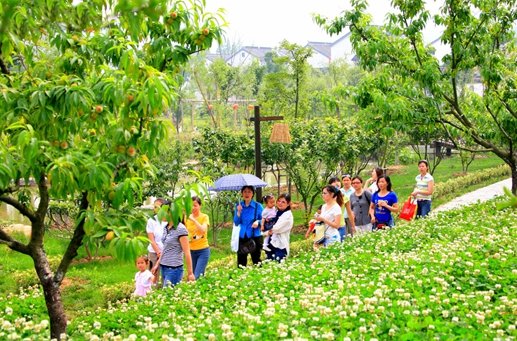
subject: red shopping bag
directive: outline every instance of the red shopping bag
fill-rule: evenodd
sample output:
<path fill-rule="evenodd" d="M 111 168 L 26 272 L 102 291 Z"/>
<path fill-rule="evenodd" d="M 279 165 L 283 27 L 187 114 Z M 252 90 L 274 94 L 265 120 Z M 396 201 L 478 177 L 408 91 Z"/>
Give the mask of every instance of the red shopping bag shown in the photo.
<path fill-rule="evenodd" d="M 405 220 L 410 221 L 415 217 L 417 210 L 417 205 L 416 200 L 413 200 L 410 196 L 403 206 L 399 216 L 400 218 Z"/>

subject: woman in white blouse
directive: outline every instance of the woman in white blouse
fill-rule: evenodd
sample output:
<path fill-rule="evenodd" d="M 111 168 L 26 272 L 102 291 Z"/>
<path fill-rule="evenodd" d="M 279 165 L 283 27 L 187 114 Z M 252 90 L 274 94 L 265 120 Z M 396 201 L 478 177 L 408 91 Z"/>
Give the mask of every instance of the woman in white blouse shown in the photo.
<path fill-rule="evenodd" d="M 271 237 L 268 247 L 271 250 L 266 252 L 267 259 L 271 260 L 275 260 L 279 262 L 286 258 L 289 253 L 290 232 L 294 223 L 294 219 L 290 207 L 291 199 L 288 194 L 281 194 L 278 198 L 276 203 L 277 209 L 276 222 L 268 233 Z"/>
<path fill-rule="evenodd" d="M 328 185 L 323 188 L 322 193 L 323 199 L 325 203 L 322 206 L 321 214 L 315 216 L 315 220 L 325 223 L 325 237 L 323 245 L 327 246 L 340 241 L 340 235 L 338 230 L 340 226 L 342 213 L 342 208 L 344 204 L 344 199 L 340 190 L 332 185 Z"/>

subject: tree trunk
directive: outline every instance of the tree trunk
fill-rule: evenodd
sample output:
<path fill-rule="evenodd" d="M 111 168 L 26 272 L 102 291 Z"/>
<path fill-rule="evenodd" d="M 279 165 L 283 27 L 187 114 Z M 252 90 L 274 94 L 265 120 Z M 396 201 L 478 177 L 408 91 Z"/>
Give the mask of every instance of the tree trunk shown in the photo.
<path fill-rule="evenodd" d="M 517 195 L 517 162 L 514 162 L 509 164 L 511 169 L 511 173 L 512 185 L 511 190 L 514 195 Z"/>
<path fill-rule="evenodd" d="M 59 283 L 54 281 L 54 277 L 50 269 L 50 266 L 43 248 L 38 246 L 33 251 L 33 259 L 36 272 L 42 285 L 46 304 L 50 322 L 51 339 L 60 340 L 62 334 L 66 333 L 67 320 L 61 296 L 61 293 Z"/>

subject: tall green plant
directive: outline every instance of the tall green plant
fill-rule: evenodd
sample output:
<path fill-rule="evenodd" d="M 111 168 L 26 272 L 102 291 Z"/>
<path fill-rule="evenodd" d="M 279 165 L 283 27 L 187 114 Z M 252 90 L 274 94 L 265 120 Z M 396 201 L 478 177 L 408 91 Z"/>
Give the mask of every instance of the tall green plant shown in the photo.
<path fill-rule="evenodd" d="M 67 320 L 61 297 L 60 286 L 85 237 L 94 235 L 105 226 L 127 226 L 134 230 L 132 207 L 141 201 L 143 179 L 154 172 L 148 158 L 153 156 L 166 135 L 166 126 L 160 116 L 175 102 L 176 84 L 174 75 L 192 54 L 208 48 L 221 37 L 220 17 L 204 12 L 204 1 L 115 1 L 87 0 L 79 2 L 60 0 L 42 1 L 9 0 L 0 2 L 0 196 L 0 200 L 12 206 L 31 221 L 32 232 L 29 242 L 25 243 L 0 228 L 0 243 L 13 250 L 32 258 L 37 275 L 43 289 L 51 326 L 51 338 L 59 340 L 66 331 Z M 51 198 L 74 202 L 78 208 L 72 237 L 57 267 L 52 267 L 44 251 L 45 237 L 44 221 Z M 20 179 L 35 180 L 40 200 L 38 206 L 18 200 Z M 123 246 L 142 244 L 143 239 L 128 233 Z"/>
<path fill-rule="evenodd" d="M 345 12 L 339 17 L 330 22 L 320 17 L 315 18 L 330 34 L 338 33 L 347 28 L 351 31 L 351 42 L 363 68 L 377 73 L 362 89 L 358 104 L 369 110 L 381 110 L 392 119 L 407 125 L 422 124 L 430 126 L 440 125 L 447 131 L 455 130 L 476 144 L 475 151 L 491 151 L 509 165 L 512 172 L 512 192 L 517 193 L 517 103 L 515 99 L 517 67 L 517 48 L 514 29 L 517 18 L 517 6 L 514 0 L 488 0 L 472 1 L 445 0 L 438 14 L 431 15 L 424 1 L 401 0 L 393 2 L 396 13 L 388 13 L 386 25 L 378 26 L 371 25 L 371 18 L 366 12 L 367 0 L 355 0 L 353 9 Z M 429 24 L 444 27 L 439 40 L 448 50 L 441 59 L 437 59 L 435 47 L 425 44 L 423 32 Z M 464 82 L 466 74 L 477 74 L 482 91 L 475 92 Z M 420 107 L 426 110 L 413 110 Z M 469 150 L 469 146 L 460 147 Z"/>
<path fill-rule="evenodd" d="M 157 155 L 152 157 L 151 162 L 156 168 L 156 176 L 149 178 L 144 184 L 144 195 L 147 197 L 151 196 L 158 197 L 167 197 L 169 192 L 174 194 L 176 192 L 180 179 L 189 169 L 189 167 L 186 162 L 192 154 L 190 145 L 179 140 L 164 140 L 160 145 Z"/>

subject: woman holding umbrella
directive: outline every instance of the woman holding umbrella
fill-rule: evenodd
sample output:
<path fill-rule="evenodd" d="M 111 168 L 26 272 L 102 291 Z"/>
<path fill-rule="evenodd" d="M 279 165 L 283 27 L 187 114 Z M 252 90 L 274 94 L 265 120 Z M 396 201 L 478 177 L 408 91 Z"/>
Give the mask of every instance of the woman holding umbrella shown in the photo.
<path fill-rule="evenodd" d="M 253 264 L 258 264 L 260 261 L 263 244 L 263 239 L 260 228 L 262 213 L 263 208 L 261 204 L 252 199 L 256 189 L 252 186 L 243 186 L 241 189 L 241 195 L 243 200 L 238 203 L 235 209 L 234 218 L 234 224 L 240 226 L 239 241 L 239 248 L 237 258 L 238 267 L 243 266 L 244 268 L 247 264 L 248 254 L 250 254 L 252 259 Z"/>

